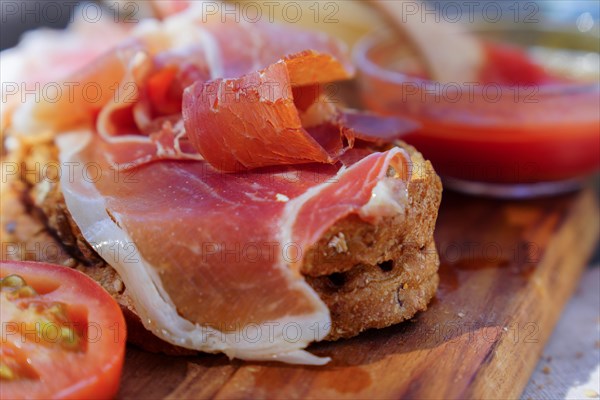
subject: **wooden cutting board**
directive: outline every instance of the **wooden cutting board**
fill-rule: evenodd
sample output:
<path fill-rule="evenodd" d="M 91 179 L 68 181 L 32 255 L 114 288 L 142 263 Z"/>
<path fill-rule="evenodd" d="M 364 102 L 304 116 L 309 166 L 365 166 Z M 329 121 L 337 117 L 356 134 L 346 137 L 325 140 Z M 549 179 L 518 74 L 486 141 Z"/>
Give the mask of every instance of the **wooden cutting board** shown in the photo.
<path fill-rule="evenodd" d="M 595 190 L 588 189 L 578 193 L 549 199 L 517 202 L 479 199 L 445 192 L 436 230 L 436 239 L 442 262 L 440 270 L 441 280 L 439 291 L 429 309 L 410 321 L 385 329 L 366 332 L 352 339 L 313 345 L 308 349 L 316 354 L 330 357 L 334 360 L 325 367 L 294 366 L 275 363 L 253 363 L 236 360 L 232 361 L 221 355 L 203 355 L 195 357 L 171 357 L 143 352 L 135 348 L 128 349 L 119 398 L 428 398 L 516 398 L 521 394 L 538 359 L 598 240 L 599 228 L 599 209 Z"/>

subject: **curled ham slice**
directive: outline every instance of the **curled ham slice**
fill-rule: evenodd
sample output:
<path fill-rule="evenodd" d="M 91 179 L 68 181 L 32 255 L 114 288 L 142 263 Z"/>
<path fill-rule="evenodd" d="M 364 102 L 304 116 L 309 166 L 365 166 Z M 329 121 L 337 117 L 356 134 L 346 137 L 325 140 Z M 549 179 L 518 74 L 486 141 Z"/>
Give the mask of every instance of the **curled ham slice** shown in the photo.
<path fill-rule="evenodd" d="M 0 111 L 1 129 L 6 128 L 11 121 L 12 113 L 26 100 L 33 98 L 38 101 L 44 97 L 68 97 L 51 90 L 47 92 L 43 90 L 58 86 L 59 82 L 80 70 L 115 46 L 128 38 L 129 31 L 127 26 L 114 23 L 111 18 L 103 18 L 98 21 L 92 22 L 82 18 L 82 12 L 75 12 L 77 17 L 67 29 L 63 30 L 40 29 L 27 32 L 22 38 L 19 46 L 0 52 L 0 78 L 3 90 L 3 103 Z M 68 92 L 76 85 L 87 83 L 68 78 L 66 86 L 58 87 L 63 93 Z M 37 90 L 46 96 L 32 96 Z M 19 91 L 27 91 L 31 95 L 25 96 Z"/>
<path fill-rule="evenodd" d="M 315 162 L 332 162 L 333 160 L 324 148 L 317 143 L 304 129 L 292 95 L 292 83 L 291 76 L 299 75 L 293 68 L 306 69 L 305 64 L 295 59 L 303 59 L 304 55 L 287 59 L 292 61 L 289 66 L 284 59 L 260 71 L 254 72 L 237 79 L 221 79 L 205 83 L 197 83 L 184 92 L 183 113 L 186 130 L 191 141 L 205 159 L 219 170 L 230 171 L 249 169 L 271 165 Z M 325 58 L 330 59 L 324 63 L 331 63 L 331 56 L 309 53 L 307 57 L 311 59 Z"/>
<path fill-rule="evenodd" d="M 307 51 L 284 58 L 260 71 L 249 73 L 237 79 L 219 79 L 208 82 L 198 82 L 185 90 L 183 101 L 183 117 L 188 137 L 203 158 L 220 171 L 231 172 L 275 165 L 290 165 L 316 162 L 323 163 L 335 163 L 346 149 L 353 147 L 355 138 L 379 143 L 391 142 L 403 133 L 415 129 L 415 124 L 391 117 L 383 118 L 368 114 L 338 110 L 334 108 L 321 107 L 313 102 L 328 101 L 324 97 L 304 95 L 300 102 L 295 101 L 293 88 L 335 81 L 349 77 L 351 73 L 330 55 Z M 313 107 L 318 107 L 317 113 L 326 114 L 322 123 L 308 130 L 303 127 L 301 108 L 308 114 Z M 309 105 L 305 104 L 307 96 Z"/>

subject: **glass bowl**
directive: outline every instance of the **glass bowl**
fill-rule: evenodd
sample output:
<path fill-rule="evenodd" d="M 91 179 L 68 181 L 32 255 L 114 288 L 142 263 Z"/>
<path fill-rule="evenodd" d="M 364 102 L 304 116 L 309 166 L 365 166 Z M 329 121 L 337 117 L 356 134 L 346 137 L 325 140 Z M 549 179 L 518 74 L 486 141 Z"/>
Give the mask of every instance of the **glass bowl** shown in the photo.
<path fill-rule="evenodd" d="M 499 26 L 492 29 L 479 30 L 476 34 L 487 42 L 499 41 L 523 47 L 529 56 L 561 78 L 555 82 L 537 85 L 510 85 L 491 82 L 440 83 L 429 79 L 405 41 L 388 33 L 375 33 L 365 37 L 354 48 L 353 57 L 358 70 L 358 81 L 363 105 L 379 113 L 407 116 L 419 121 L 423 128 L 403 139 L 418 148 L 432 163 L 447 187 L 468 193 L 501 197 L 530 197 L 555 194 L 577 189 L 585 179 L 596 172 L 600 165 L 600 86 L 598 82 L 598 48 L 600 41 L 596 35 L 567 31 Z"/>

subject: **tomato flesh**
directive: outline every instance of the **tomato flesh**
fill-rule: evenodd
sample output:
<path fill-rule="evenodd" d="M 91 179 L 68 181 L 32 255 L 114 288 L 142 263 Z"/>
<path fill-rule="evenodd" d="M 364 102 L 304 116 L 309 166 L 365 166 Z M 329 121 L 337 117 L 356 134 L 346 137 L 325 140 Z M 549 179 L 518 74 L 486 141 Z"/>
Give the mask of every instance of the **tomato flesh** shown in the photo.
<path fill-rule="evenodd" d="M 116 301 L 95 282 L 82 273 L 65 267 L 40 263 L 22 262 L 0 262 L 0 296 L 2 331 L 2 339 L 0 345 L 0 398 L 87 398 L 102 399 L 115 397 L 117 391 L 124 358 L 126 334 L 123 316 Z"/>

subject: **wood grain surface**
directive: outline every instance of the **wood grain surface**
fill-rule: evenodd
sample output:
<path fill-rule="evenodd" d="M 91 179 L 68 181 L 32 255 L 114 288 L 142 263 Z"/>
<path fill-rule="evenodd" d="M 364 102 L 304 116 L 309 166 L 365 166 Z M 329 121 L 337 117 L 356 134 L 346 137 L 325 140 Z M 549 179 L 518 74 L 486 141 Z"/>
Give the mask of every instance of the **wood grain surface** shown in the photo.
<path fill-rule="evenodd" d="M 515 398 L 520 395 L 541 353 L 597 242 L 599 233 L 598 201 L 594 190 L 588 189 L 578 193 L 549 199 L 517 202 L 479 199 L 445 192 L 436 232 L 436 239 L 442 262 L 440 288 L 428 311 L 421 313 L 412 320 L 386 329 L 369 331 L 352 339 L 315 344 L 309 350 L 319 355 L 332 357 L 333 361 L 325 367 L 294 366 L 275 363 L 253 363 L 236 360 L 232 361 L 221 355 L 203 355 L 192 357 L 172 357 L 144 352 L 132 347 L 128 350 L 119 398 L 372 398 Z"/>

